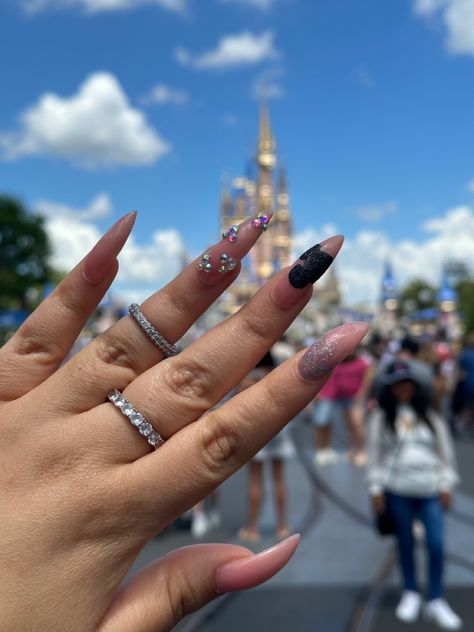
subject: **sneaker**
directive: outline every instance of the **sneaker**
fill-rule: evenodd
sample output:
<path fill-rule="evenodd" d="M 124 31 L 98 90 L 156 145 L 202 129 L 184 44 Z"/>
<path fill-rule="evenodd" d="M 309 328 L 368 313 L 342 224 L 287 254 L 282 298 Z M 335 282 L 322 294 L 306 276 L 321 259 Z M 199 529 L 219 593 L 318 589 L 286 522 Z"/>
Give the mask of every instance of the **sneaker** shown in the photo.
<path fill-rule="evenodd" d="M 337 453 L 331 448 L 325 448 L 327 449 L 317 450 L 314 457 L 315 465 L 320 466 L 324 466 L 336 463 L 338 459 Z"/>
<path fill-rule="evenodd" d="M 216 510 L 215 509 L 210 511 L 208 517 L 209 525 L 211 529 L 219 529 L 221 525 L 221 518 L 220 513 Z"/>
<path fill-rule="evenodd" d="M 419 616 L 422 603 L 420 594 L 414 591 L 404 591 L 395 613 L 397 618 L 402 621 L 408 623 L 415 622 Z"/>
<path fill-rule="evenodd" d="M 462 621 L 458 615 L 453 611 L 445 599 L 439 598 L 427 602 L 424 608 L 424 616 L 426 620 L 435 624 L 441 629 L 450 630 L 460 630 L 463 625 Z"/>
<path fill-rule="evenodd" d="M 210 525 L 208 520 L 204 512 L 200 511 L 195 511 L 193 514 L 191 529 L 191 533 L 194 538 L 199 539 L 203 537 L 209 530 Z"/>

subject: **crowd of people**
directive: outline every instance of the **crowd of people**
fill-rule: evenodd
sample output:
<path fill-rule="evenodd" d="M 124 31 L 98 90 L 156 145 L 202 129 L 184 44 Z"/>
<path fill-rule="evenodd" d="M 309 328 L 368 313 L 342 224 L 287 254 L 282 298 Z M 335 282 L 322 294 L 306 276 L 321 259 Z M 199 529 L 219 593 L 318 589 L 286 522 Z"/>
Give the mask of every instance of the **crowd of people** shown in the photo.
<path fill-rule="evenodd" d="M 425 618 L 443 629 L 460 630 L 463 622 L 446 601 L 443 581 L 444 557 L 444 512 L 451 507 L 453 490 L 458 480 L 451 436 L 470 438 L 474 433 L 474 335 L 467 335 L 464 346 L 457 346 L 441 340 L 421 342 L 408 335 L 399 340 L 384 340 L 375 335 L 337 366 L 315 399 L 302 413 L 314 428 L 314 464 L 318 469 L 344 462 L 367 469 L 368 492 L 370 496 L 376 530 L 383 535 L 394 535 L 397 540 L 403 591 L 395 613 L 399 620 L 409 623 L 416 621 L 422 610 Z M 264 467 L 267 462 L 273 485 L 277 540 L 289 535 L 285 475 L 285 462 L 295 454 L 289 430 L 286 428 L 253 458 L 248 467 L 247 520 L 236 536 L 243 542 L 256 544 L 260 539 L 259 523 L 264 487 Z M 277 343 L 242 382 L 237 391 L 247 388 L 266 375 L 279 363 L 298 350 L 298 345 L 291 345 L 285 337 Z M 415 566 L 416 533 L 422 531 L 428 558 L 427 599 L 424 606 Z M 215 526 L 218 510 L 214 501 L 207 522 L 203 503 L 194 515 L 193 535 L 199 538 Z M 340 428 L 346 428 L 346 450 L 340 450 Z M 332 436 L 337 427 L 338 449 L 334 447 Z"/>

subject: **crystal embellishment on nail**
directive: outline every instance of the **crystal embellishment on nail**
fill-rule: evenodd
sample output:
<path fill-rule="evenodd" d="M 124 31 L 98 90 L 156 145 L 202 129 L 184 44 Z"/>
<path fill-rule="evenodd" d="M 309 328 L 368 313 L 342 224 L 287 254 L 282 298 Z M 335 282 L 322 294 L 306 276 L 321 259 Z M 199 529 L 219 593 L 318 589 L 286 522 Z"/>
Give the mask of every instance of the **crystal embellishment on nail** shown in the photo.
<path fill-rule="evenodd" d="M 202 256 L 201 260 L 200 261 L 197 265 L 197 269 L 201 271 L 203 271 L 207 273 L 211 272 L 212 268 L 212 265 L 210 261 L 210 254 L 206 252 Z"/>
<path fill-rule="evenodd" d="M 271 217 L 269 214 L 263 212 L 259 212 L 257 216 L 252 222 L 252 226 L 255 228 L 260 229 L 264 231 L 268 229 L 268 227 Z"/>
<path fill-rule="evenodd" d="M 225 253 L 222 253 L 220 256 L 219 267 L 218 265 L 217 271 L 222 274 L 224 274 L 235 269 L 237 266 L 237 261 Z"/>
<path fill-rule="evenodd" d="M 239 226 L 237 225 L 231 225 L 227 230 L 222 233 L 222 237 L 223 239 L 227 239 L 230 243 L 234 243 L 237 241 L 238 237 Z"/>

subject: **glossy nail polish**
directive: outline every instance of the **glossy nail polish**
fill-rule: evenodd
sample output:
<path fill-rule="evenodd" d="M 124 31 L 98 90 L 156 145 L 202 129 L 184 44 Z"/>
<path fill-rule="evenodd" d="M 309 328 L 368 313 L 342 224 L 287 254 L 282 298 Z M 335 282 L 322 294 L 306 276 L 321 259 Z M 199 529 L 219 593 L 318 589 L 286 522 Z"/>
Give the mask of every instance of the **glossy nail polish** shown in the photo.
<path fill-rule="evenodd" d="M 287 274 L 285 274 L 273 288 L 271 294 L 272 298 L 277 305 L 283 309 L 288 309 L 299 302 L 304 294 L 302 290 L 316 282 L 326 271 L 332 263 L 342 245 L 344 238 L 339 235 L 328 238 L 321 243 L 313 246 L 302 254 L 291 268 Z"/>
<path fill-rule="evenodd" d="M 216 574 L 217 592 L 222 593 L 247 589 L 258 585 L 268 580 L 280 570 L 287 563 L 294 553 L 299 543 L 301 538 L 298 533 L 287 538 L 278 544 L 258 554 L 236 560 L 223 565 L 218 568 Z"/>
<path fill-rule="evenodd" d="M 298 365 L 298 370 L 301 376 L 304 380 L 312 382 L 322 378 L 354 350 L 368 331 L 368 326 L 366 323 L 357 322 L 345 324 L 330 331 L 310 346 L 302 357 Z"/>
<path fill-rule="evenodd" d="M 102 237 L 88 254 L 84 260 L 82 270 L 82 275 L 85 280 L 93 285 L 99 285 L 104 279 L 108 270 L 122 249 L 133 227 L 137 215 L 136 211 L 132 211 L 117 221 Z"/>
<path fill-rule="evenodd" d="M 196 268 L 201 279 L 206 285 L 218 285 L 227 274 L 237 269 L 242 259 L 249 251 L 263 232 L 267 229 L 273 213 L 260 213 L 237 225 L 232 225 L 223 233 L 221 241 L 207 249 L 197 261 Z"/>

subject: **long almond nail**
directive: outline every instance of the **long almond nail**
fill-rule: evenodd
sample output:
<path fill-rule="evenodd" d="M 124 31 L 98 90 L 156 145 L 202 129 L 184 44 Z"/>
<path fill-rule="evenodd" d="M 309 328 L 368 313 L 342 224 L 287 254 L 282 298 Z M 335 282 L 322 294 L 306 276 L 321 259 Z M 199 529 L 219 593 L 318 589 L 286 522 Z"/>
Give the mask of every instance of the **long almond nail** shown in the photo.
<path fill-rule="evenodd" d="M 343 236 L 338 235 L 329 238 L 320 243 L 313 246 L 302 254 L 291 268 L 286 276 L 285 274 L 272 290 L 271 294 L 272 298 L 277 305 L 283 309 L 289 309 L 299 302 L 304 294 L 302 290 L 308 286 L 316 282 L 326 271 L 332 263 L 339 251 L 344 240 Z"/>
<path fill-rule="evenodd" d="M 247 589 L 258 585 L 268 580 L 280 570 L 287 563 L 294 553 L 299 543 L 301 538 L 299 534 L 294 534 L 276 545 L 258 554 L 233 561 L 219 567 L 216 572 L 217 592 L 222 593 Z"/>
<path fill-rule="evenodd" d="M 303 379 L 311 382 L 322 378 L 354 350 L 368 331 L 368 326 L 366 323 L 357 322 L 345 324 L 330 331 L 311 345 L 301 359 L 298 365 L 299 372 Z"/>
<path fill-rule="evenodd" d="M 249 251 L 263 232 L 267 229 L 272 216 L 272 212 L 267 213 L 260 213 L 246 220 L 239 225 L 233 225 L 223 233 L 222 240 L 205 251 L 197 262 L 196 267 L 201 280 L 208 285 L 218 285 L 227 274 L 237 269 L 242 259 Z"/>
<path fill-rule="evenodd" d="M 137 215 L 136 211 L 132 211 L 124 216 L 115 223 L 102 237 L 88 254 L 85 259 L 83 264 L 82 273 L 83 278 L 88 282 L 94 285 L 100 284 L 104 279 L 108 270 L 122 249 L 133 227 Z"/>

